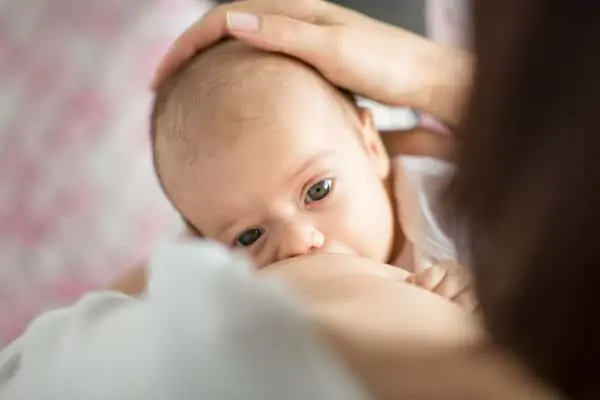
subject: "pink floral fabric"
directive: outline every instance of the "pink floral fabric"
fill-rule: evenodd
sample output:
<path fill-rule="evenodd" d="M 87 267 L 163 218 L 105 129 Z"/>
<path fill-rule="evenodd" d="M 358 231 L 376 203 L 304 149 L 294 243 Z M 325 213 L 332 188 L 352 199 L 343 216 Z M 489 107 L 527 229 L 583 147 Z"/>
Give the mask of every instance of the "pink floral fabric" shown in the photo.
<path fill-rule="evenodd" d="M 151 97 L 148 84 L 156 64 L 178 33 L 210 6 L 206 1 L 190 0 L 21 0 L 0 2 L 0 348 L 16 336 L 32 317 L 45 310 L 69 303 L 85 291 L 102 287 L 144 256 L 155 241 L 177 225 L 177 218 L 160 191 L 153 174 L 149 148 L 147 121 Z"/>

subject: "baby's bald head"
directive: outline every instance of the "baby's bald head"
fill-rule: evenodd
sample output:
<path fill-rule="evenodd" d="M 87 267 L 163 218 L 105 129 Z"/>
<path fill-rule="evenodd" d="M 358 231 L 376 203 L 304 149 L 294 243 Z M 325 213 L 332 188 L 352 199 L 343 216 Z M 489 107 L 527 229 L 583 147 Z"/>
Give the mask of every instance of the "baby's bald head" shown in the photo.
<path fill-rule="evenodd" d="M 385 183 L 389 173 L 389 160 L 368 113 L 355 107 L 351 97 L 335 88 L 311 67 L 282 55 L 254 50 L 238 42 L 226 41 L 198 54 L 159 88 L 152 116 L 152 129 L 155 165 L 160 182 L 168 198 L 192 228 L 206 237 L 231 246 L 245 247 L 257 265 L 266 265 L 274 261 L 311 251 L 347 253 L 384 261 L 389 253 L 393 234 L 393 212 Z"/>
<path fill-rule="evenodd" d="M 236 41 L 228 40 L 216 45 L 195 56 L 158 89 L 151 120 L 151 132 L 154 145 L 155 166 L 160 177 L 167 164 L 174 160 L 189 165 L 214 145 L 225 146 L 241 134 L 251 134 L 252 128 L 269 129 L 292 114 L 305 114 L 310 119 L 310 109 L 317 104 L 322 107 L 328 107 L 330 117 L 351 124 L 358 124 L 358 116 L 351 96 L 335 88 L 316 71 L 304 63 L 280 54 L 262 52 Z"/>
<path fill-rule="evenodd" d="M 155 167 L 162 187 L 173 205 L 196 232 L 230 246 L 245 247 L 257 265 L 265 265 L 284 258 L 316 251 L 354 254 L 382 261 L 389 255 L 393 232 L 393 211 L 385 182 L 389 174 L 389 160 L 368 113 L 356 108 L 351 98 L 334 87 L 311 67 L 282 55 L 254 50 L 238 42 L 226 41 L 205 51 L 193 58 L 159 89 L 152 116 L 152 129 Z"/>

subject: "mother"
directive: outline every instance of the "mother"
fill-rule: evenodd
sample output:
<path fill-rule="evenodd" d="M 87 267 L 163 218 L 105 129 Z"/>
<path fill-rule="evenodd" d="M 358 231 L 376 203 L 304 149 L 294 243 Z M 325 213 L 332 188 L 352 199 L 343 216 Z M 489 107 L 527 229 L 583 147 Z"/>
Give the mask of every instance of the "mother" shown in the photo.
<path fill-rule="evenodd" d="M 471 62 L 468 55 L 428 43 L 408 33 L 319 0 L 285 1 L 251 0 L 217 8 L 180 37 L 158 72 L 157 82 L 194 53 L 228 34 L 262 49 L 287 53 L 313 65 L 335 84 L 380 101 L 411 106 L 436 115 L 450 125 L 458 125 L 457 175 L 451 185 L 447 198 L 449 221 L 463 241 L 464 256 L 473 268 L 488 334 L 498 343 L 517 355 L 530 369 L 574 399 L 600 398 L 600 386 L 593 366 L 600 355 L 600 324 L 596 310 L 600 303 L 596 282 L 600 281 L 600 208 L 600 167 L 597 161 L 600 142 L 596 101 L 600 85 L 600 13 L 598 7 L 565 0 L 537 0 L 473 1 L 476 68 L 470 94 Z"/>

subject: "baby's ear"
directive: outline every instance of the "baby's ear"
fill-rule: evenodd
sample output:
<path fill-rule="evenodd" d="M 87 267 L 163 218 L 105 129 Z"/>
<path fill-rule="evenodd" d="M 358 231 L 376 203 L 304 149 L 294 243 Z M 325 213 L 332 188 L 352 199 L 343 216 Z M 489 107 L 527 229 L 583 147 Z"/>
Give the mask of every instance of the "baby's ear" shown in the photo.
<path fill-rule="evenodd" d="M 390 159 L 379 132 L 376 128 L 372 112 L 368 108 L 358 107 L 358 113 L 360 121 L 361 140 L 379 176 L 383 179 L 387 178 L 390 172 Z"/>

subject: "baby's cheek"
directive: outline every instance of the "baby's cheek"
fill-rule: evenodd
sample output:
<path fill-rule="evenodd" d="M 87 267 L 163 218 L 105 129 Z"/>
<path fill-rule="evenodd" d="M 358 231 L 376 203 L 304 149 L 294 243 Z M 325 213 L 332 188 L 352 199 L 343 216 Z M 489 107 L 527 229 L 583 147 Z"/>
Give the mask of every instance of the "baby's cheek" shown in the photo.
<path fill-rule="evenodd" d="M 393 214 L 390 206 L 383 197 L 378 199 L 367 195 L 364 191 L 360 191 L 345 204 L 343 215 L 340 215 L 338 227 L 340 231 L 338 234 L 347 246 L 351 248 L 354 254 L 380 262 L 386 262 L 389 254 L 393 236 Z"/>

